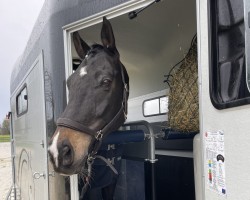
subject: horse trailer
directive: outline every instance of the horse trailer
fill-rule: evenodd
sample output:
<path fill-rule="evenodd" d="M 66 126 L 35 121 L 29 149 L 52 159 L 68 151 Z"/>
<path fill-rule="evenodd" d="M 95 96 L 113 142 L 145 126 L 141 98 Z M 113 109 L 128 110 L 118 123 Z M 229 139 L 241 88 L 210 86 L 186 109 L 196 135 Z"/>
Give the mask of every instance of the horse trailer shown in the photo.
<path fill-rule="evenodd" d="M 100 43 L 100 34 L 103 18 L 108 20 L 112 25 L 121 60 L 127 70 L 129 78 L 130 92 L 127 104 L 127 120 L 118 130 L 113 132 L 104 139 L 99 151 L 105 161 L 98 159 L 93 164 L 93 174 L 86 199 L 105 199 L 102 188 L 110 184 L 115 172 L 119 174 L 113 187 L 115 193 L 108 199 L 127 200 L 166 200 L 180 200 L 184 199 L 193 200 L 250 200 L 250 177 L 249 173 L 250 157 L 250 139 L 247 135 L 250 129 L 250 4 L 249 0 L 174 0 L 88 0 L 82 1 L 76 0 L 66 1 L 46 0 L 22 56 L 17 60 L 11 76 L 11 95 L 10 99 L 11 109 L 10 115 L 11 123 L 13 170 L 13 184 L 7 199 L 30 199 L 41 200 L 82 199 L 81 194 L 83 186 L 82 177 L 76 174 L 67 177 L 55 172 L 48 155 L 49 143 L 56 129 L 56 122 L 67 105 L 69 92 L 66 85 L 68 77 L 76 72 L 77 68 L 82 61 L 73 38 L 76 33 L 89 44 Z M 179 126 L 189 127 L 193 119 L 197 125 L 195 129 L 178 130 Z M 190 111 L 189 116 L 178 108 L 185 105 Z M 174 111 L 179 117 L 187 116 L 185 119 L 173 118 Z M 81 71 L 81 76 L 85 75 L 87 71 Z M 191 64 L 195 71 L 184 71 L 191 69 Z M 183 87 L 176 90 L 176 84 Z M 189 99 L 186 95 L 191 95 L 194 99 Z M 179 120 L 179 124 L 175 127 L 171 123 L 175 124 Z M 188 90 L 182 89 L 191 85 Z"/>

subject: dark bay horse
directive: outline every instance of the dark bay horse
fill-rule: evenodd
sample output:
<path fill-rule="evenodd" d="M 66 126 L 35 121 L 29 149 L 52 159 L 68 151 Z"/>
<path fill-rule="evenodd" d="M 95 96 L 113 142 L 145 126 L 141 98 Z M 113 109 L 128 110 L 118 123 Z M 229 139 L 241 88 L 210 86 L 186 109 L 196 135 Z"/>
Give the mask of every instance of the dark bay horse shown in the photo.
<path fill-rule="evenodd" d="M 78 32 L 73 33 L 73 41 L 77 52 L 82 61 L 76 71 L 68 78 L 67 83 L 69 94 L 69 100 L 67 105 L 57 122 L 57 128 L 49 143 L 48 152 L 55 171 L 63 175 L 80 174 L 88 180 L 91 175 L 91 167 L 101 143 L 102 139 L 110 133 L 120 127 L 125 122 L 127 111 L 127 102 L 129 91 L 129 78 L 126 70 L 120 60 L 119 52 L 116 47 L 113 31 L 110 23 L 104 16 L 102 25 L 101 36 L 102 45 L 96 44 L 89 46 L 82 40 Z"/>

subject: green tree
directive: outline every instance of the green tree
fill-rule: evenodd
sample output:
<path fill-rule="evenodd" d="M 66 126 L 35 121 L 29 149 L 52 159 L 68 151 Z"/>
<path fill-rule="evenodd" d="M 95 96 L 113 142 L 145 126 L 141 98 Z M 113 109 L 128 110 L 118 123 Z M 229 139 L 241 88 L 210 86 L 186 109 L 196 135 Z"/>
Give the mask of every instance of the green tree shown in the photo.
<path fill-rule="evenodd" d="M 1 130 L 1 134 L 4 135 L 9 135 L 10 133 L 10 126 L 9 119 L 4 119 L 2 123 Z"/>

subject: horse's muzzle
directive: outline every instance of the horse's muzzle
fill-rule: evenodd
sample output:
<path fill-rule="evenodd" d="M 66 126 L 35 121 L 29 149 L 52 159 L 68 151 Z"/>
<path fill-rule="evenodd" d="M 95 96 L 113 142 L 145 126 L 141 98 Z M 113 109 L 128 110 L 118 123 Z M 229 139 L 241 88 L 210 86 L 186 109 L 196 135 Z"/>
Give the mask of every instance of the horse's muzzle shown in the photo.
<path fill-rule="evenodd" d="M 70 175 L 77 173 L 81 167 L 82 167 L 84 158 L 87 156 L 89 145 L 91 141 L 91 137 L 88 135 L 84 133 L 67 128 L 63 127 L 58 127 L 52 138 L 49 143 L 48 154 L 49 152 L 50 159 L 55 171 L 61 173 L 61 174 Z"/>

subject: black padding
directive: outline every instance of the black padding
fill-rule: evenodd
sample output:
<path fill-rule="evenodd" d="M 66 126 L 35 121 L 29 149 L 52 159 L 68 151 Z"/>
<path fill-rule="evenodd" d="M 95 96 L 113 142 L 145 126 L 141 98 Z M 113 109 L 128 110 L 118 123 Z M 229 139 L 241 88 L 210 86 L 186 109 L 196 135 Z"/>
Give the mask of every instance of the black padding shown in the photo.
<path fill-rule="evenodd" d="M 168 140 L 186 139 L 193 139 L 194 137 L 198 132 L 182 132 L 171 129 L 165 129 L 164 132 L 165 132 L 165 136 L 161 139 Z"/>
<path fill-rule="evenodd" d="M 219 32 L 217 36 L 218 38 L 218 62 L 223 62 L 235 59 L 235 57 L 239 57 L 239 53 L 240 55 L 244 54 L 245 46 L 244 27 L 244 23 L 241 23 L 241 24 L 226 31 L 220 32 Z"/>
<path fill-rule="evenodd" d="M 220 27 L 229 27 L 234 25 L 238 23 L 244 19 L 243 5 L 243 0 L 218 0 L 217 3 L 217 10 L 219 10 L 218 15 L 218 23 Z"/>
<path fill-rule="evenodd" d="M 112 144 L 123 144 L 137 142 L 141 142 L 145 139 L 145 135 L 143 130 L 129 130 L 125 131 L 115 131 L 109 134 L 103 141 L 103 145 Z"/>
<path fill-rule="evenodd" d="M 220 86 L 221 91 L 220 92 L 222 101 L 225 102 L 231 101 L 237 99 L 239 95 L 239 91 L 241 82 L 241 80 L 243 73 L 243 57 L 239 58 L 234 61 L 226 62 L 220 65 L 219 72 L 220 78 L 220 82 L 221 88 Z"/>

